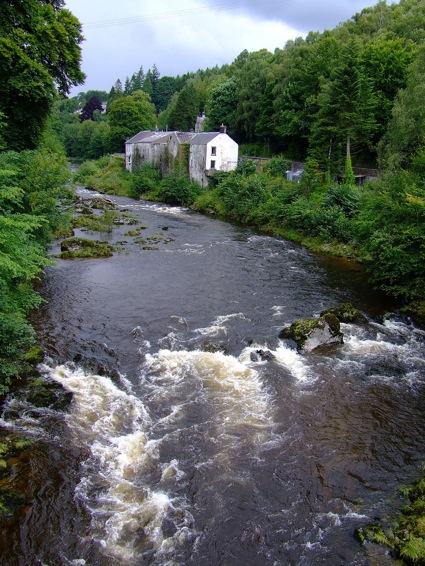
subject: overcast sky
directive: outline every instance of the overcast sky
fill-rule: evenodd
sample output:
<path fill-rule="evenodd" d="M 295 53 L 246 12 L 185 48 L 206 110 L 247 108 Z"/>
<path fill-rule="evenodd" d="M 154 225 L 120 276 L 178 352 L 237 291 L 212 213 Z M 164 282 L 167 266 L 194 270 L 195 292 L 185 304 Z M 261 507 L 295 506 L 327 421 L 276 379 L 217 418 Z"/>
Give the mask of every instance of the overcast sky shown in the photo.
<path fill-rule="evenodd" d="M 245 49 L 251 52 L 264 48 L 272 52 L 277 48 L 283 48 L 286 42 L 299 36 L 304 36 L 310 31 L 321 31 L 332 28 L 364 8 L 375 4 L 376 0 L 182 0 L 176 2 L 166 0 L 65 0 L 66 6 L 82 23 L 85 40 L 82 46 L 83 61 L 82 68 L 87 76 L 85 84 L 72 90 L 71 96 L 91 89 L 108 91 L 118 78 L 123 82 L 142 66 L 145 72 L 155 64 L 161 76 L 168 75 L 174 76 L 231 62 Z"/>

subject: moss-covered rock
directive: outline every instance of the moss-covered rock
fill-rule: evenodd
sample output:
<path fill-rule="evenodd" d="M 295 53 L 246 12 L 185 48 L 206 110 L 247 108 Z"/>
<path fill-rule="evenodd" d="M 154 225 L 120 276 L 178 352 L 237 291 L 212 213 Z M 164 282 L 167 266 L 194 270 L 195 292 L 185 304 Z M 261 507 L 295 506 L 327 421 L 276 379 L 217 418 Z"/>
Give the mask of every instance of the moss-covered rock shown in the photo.
<path fill-rule="evenodd" d="M 113 254 L 113 247 L 107 244 L 95 240 L 91 240 L 82 238 L 75 237 L 63 241 L 61 244 L 61 253 L 59 257 L 63 259 L 111 257 Z"/>
<path fill-rule="evenodd" d="M 47 381 L 41 378 L 30 383 L 26 396 L 27 401 L 37 408 L 51 408 L 57 410 L 63 410 L 67 408 L 71 401 L 73 396 L 71 392 L 66 391 L 59 383 L 52 381 Z"/>
<path fill-rule="evenodd" d="M 124 236 L 132 237 L 136 237 L 139 236 L 141 231 L 147 229 L 147 226 L 141 225 L 139 226 L 133 230 L 131 230 L 129 231 L 124 233 Z"/>
<path fill-rule="evenodd" d="M 340 323 L 337 317 L 331 313 L 327 313 L 318 318 L 313 318 L 296 321 L 288 327 L 283 329 L 279 334 L 279 338 L 284 339 L 290 339 L 296 342 L 299 351 L 310 352 L 318 348 L 343 343 L 343 335 L 340 330 Z"/>
<path fill-rule="evenodd" d="M 17 458 L 32 445 L 32 441 L 27 438 L 10 434 L 1 434 L 0 439 L 0 480 L 8 477 L 12 472 L 12 465 Z M 1 494 L 0 496 L 0 504 L 1 502 Z"/>
<path fill-rule="evenodd" d="M 24 494 L 15 492 L 13 490 L 0 487 L 0 519 L 10 519 L 17 512 L 19 508 L 27 502 L 27 500 Z"/>
<path fill-rule="evenodd" d="M 43 360 L 44 356 L 43 352 L 41 348 L 37 346 L 34 346 L 31 348 L 25 353 L 24 358 L 24 362 L 26 362 L 29 364 L 35 365 L 41 363 Z"/>
<path fill-rule="evenodd" d="M 322 317 L 326 314 L 331 314 L 337 317 L 340 322 L 347 323 L 351 323 L 364 324 L 368 322 L 367 318 L 362 314 L 359 310 L 349 303 L 342 303 L 342 304 L 326 309 L 320 313 Z"/>

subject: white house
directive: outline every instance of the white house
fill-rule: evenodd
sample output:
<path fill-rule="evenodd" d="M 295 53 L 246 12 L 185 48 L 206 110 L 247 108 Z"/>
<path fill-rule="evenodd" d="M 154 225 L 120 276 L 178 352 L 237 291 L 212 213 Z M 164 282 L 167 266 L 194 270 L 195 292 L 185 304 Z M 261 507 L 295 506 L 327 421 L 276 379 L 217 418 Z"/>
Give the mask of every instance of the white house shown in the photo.
<path fill-rule="evenodd" d="M 189 174 L 191 180 L 198 182 L 202 186 L 206 186 L 208 182 L 208 177 L 216 171 L 222 171 L 229 172 L 236 168 L 238 161 L 238 144 L 229 136 L 224 132 L 206 132 L 195 134 L 190 141 Z"/>
<path fill-rule="evenodd" d="M 207 185 L 209 176 L 215 171 L 231 171 L 236 168 L 238 161 L 238 144 L 226 134 L 224 126 L 221 132 L 205 132 L 201 133 L 187 132 L 173 132 L 142 131 L 126 141 L 126 169 L 131 172 L 135 171 L 141 164 L 148 162 L 156 163 L 164 173 L 170 170 L 175 162 L 182 158 L 183 143 L 189 145 L 188 173 L 191 180 L 197 182 L 203 186 Z"/>

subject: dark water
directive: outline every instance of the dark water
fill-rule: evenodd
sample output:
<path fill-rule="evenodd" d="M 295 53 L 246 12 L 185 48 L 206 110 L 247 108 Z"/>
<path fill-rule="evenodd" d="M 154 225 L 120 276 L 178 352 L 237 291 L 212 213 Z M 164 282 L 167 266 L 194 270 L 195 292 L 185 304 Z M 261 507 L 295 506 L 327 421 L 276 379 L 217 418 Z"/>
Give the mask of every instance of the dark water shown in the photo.
<path fill-rule="evenodd" d="M 6 410 L 4 425 L 35 437 L 35 447 L 29 462 L 35 501 L 13 526 L 3 532 L 2 564 L 178 565 L 377 565 L 394 563 L 381 547 L 360 547 L 352 536 L 355 528 L 378 518 L 385 520 L 404 503 L 395 491 L 398 484 L 420 475 L 425 453 L 425 390 L 424 333 L 405 321 L 381 317 L 390 306 L 384 297 L 372 292 L 363 273 L 349 264 L 314 255 L 296 245 L 181 209 L 115 198 L 119 205 L 134 212 L 146 228 L 140 237 L 160 236 L 154 252 L 125 234 L 130 227 L 119 227 L 101 239 L 122 245 L 112 259 L 61 261 L 47 272 L 41 289 L 48 302 L 35 317 L 41 343 L 50 358 L 42 368 L 45 378 L 58 381 L 75 394 L 69 412 L 37 410 L 14 398 Z M 366 326 L 343 325 L 345 344 L 320 354 L 301 355 L 277 338 L 282 327 L 295 319 L 314 316 L 323 309 L 348 300 L 362 310 L 370 321 Z M 252 362 L 252 351 L 269 348 L 276 358 L 267 362 Z"/>

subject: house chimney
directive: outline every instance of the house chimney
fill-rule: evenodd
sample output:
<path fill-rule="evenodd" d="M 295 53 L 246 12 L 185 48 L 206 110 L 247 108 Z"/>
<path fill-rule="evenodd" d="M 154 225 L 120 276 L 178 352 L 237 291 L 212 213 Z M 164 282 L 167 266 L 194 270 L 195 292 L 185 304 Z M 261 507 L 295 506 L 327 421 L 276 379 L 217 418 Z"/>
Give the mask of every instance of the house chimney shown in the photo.
<path fill-rule="evenodd" d="M 227 132 L 227 127 L 222 123 L 220 127 L 220 133 L 222 133 L 226 134 Z"/>

